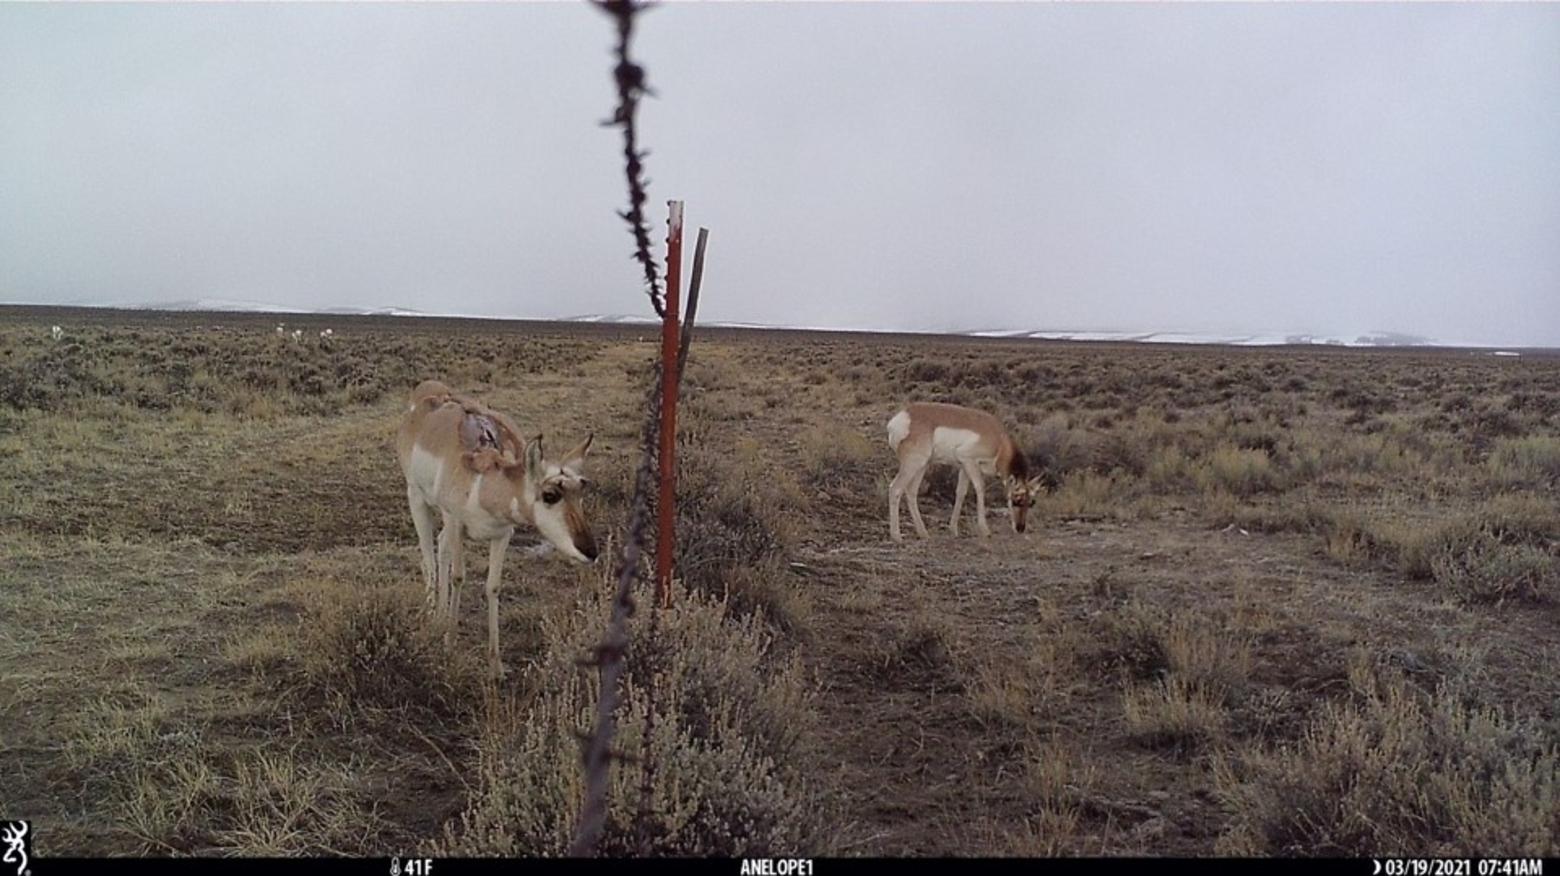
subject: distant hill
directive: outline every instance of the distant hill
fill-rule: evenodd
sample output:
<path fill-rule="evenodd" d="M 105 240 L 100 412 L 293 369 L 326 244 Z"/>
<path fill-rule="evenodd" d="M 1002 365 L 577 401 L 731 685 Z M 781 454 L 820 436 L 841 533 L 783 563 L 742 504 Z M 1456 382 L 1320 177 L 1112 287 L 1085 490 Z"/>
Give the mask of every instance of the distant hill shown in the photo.
<path fill-rule="evenodd" d="M 1464 348 L 1483 348 L 1491 345 L 1448 342 L 1417 335 L 1382 331 L 1349 337 L 1288 333 L 1231 334 L 1161 331 L 1034 329 L 1001 328 L 963 331 L 925 332 L 931 334 L 951 334 L 997 338 L 1242 346 L 1303 345 L 1359 347 L 1387 347 L 1420 346 Z M 484 319 L 537 319 L 532 316 L 446 313 L 435 313 L 397 306 L 308 308 L 237 299 L 203 298 L 136 304 L 71 304 L 62 306 L 105 307 L 140 310 L 275 313 L 279 314 L 444 317 Z M 652 316 L 625 314 L 580 314 L 558 320 L 582 323 L 648 325 L 660 322 Z M 811 331 L 868 331 L 872 330 L 740 322 L 705 321 L 700 324 L 718 327 L 762 329 L 791 329 Z"/>

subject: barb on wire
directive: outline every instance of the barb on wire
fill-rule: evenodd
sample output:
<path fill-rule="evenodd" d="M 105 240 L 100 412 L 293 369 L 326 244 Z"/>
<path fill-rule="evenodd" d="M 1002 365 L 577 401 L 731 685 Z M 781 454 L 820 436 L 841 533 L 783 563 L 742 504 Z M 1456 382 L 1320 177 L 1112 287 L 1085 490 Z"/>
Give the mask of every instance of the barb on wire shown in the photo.
<path fill-rule="evenodd" d="M 585 798 L 569 855 L 578 857 L 589 855 L 605 828 L 611 761 L 622 756 L 611 753 L 610 747 L 616 728 L 616 714 L 620 701 L 620 683 L 629 642 L 627 628 L 628 618 L 635 612 L 634 583 L 639 577 L 646 525 L 650 517 L 648 504 L 655 485 L 656 433 L 660 417 L 661 384 L 658 365 L 653 374 L 647 399 L 642 438 L 642 458 L 636 473 L 627 531 L 616 572 L 616 593 L 606 633 L 587 664 L 599 669 L 599 687 L 595 730 L 584 742 L 582 758 L 586 776 Z"/>
<path fill-rule="evenodd" d="M 629 59 L 629 48 L 635 16 L 652 5 L 642 0 L 591 0 L 597 7 L 615 19 L 618 33 L 618 43 L 615 49 L 617 61 L 613 71 L 620 101 L 612 119 L 603 124 L 610 126 L 619 126 L 623 129 L 625 170 L 629 192 L 629 209 L 617 214 L 628 223 L 636 244 L 635 257 L 643 267 L 648 295 L 656 315 L 665 318 L 665 306 L 658 264 L 652 255 L 650 233 L 645 223 L 643 207 L 646 198 L 642 160 L 648 153 L 640 151 L 637 144 L 636 114 L 640 96 L 653 93 L 647 88 L 644 68 Z"/>

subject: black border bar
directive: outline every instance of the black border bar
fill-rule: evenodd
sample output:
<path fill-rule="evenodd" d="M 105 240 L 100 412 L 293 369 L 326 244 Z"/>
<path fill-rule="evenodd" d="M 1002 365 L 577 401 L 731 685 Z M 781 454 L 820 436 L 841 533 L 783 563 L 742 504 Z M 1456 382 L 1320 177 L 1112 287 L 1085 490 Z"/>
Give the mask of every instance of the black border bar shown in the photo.
<path fill-rule="evenodd" d="M 1473 866 L 1441 869 L 1448 876 L 1480 876 L 1560 876 L 1560 859 L 1531 857 L 1446 859 L 1362 858 L 913 858 L 714 858 L 702 859 L 436 858 L 388 857 L 371 858 L 61 858 L 33 857 L 27 876 L 60 876 L 77 873 L 101 873 L 122 868 L 169 874 L 218 872 L 221 876 L 307 876 L 316 872 L 352 876 L 513 876 L 536 873 L 582 874 L 599 873 L 629 874 L 640 873 L 717 874 L 721 876 L 823 876 L 880 871 L 885 868 L 945 869 L 951 873 L 978 864 L 982 873 L 1035 875 L 1038 867 L 1049 873 L 1088 873 L 1127 867 L 1139 872 L 1175 872 L 1190 866 L 1200 873 L 1280 874 L 1287 873 L 1327 873 L 1342 876 L 1380 876 L 1393 872 L 1415 875 L 1421 868 L 1402 868 L 1402 862 L 1470 861 Z M 1509 860 L 1515 865 L 1506 869 L 1490 863 Z M 1518 862 L 1540 862 L 1536 872 Z M 1424 876 L 1436 876 L 1436 868 L 1423 868 Z M 0 868 L 0 876 L 12 876 L 5 868 Z M 1383 867 L 1389 860 L 1399 867 Z"/>

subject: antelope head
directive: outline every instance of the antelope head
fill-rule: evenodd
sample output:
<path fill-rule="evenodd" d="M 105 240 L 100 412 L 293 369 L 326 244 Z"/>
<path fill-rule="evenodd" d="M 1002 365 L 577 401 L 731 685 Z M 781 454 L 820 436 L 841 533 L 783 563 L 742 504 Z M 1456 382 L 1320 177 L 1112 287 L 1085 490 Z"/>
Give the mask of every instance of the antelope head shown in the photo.
<path fill-rule="evenodd" d="M 1010 477 L 1006 483 L 1011 513 L 1012 525 L 1016 533 L 1025 533 L 1028 511 L 1043 488 L 1042 477 L 1037 476 L 1027 479 Z"/>
<path fill-rule="evenodd" d="M 591 483 L 583 474 L 584 461 L 593 440 L 593 434 L 557 461 L 546 459 L 541 435 L 525 443 L 523 462 L 497 447 L 483 447 L 464 454 L 466 464 L 479 474 L 498 473 L 500 477 L 484 480 L 481 490 L 483 504 L 516 524 L 531 524 L 567 557 L 583 562 L 594 562 L 599 552 L 592 530 L 582 510 L 581 493 Z"/>

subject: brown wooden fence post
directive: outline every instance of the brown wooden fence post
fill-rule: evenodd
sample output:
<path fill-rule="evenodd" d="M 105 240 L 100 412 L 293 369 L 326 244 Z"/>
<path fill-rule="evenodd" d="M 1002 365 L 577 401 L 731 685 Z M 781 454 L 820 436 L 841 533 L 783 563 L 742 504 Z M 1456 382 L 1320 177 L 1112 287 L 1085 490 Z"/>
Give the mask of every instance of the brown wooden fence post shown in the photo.
<path fill-rule="evenodd" d="M 701 227 L 698 232 L 686 307 L 683 318 L 682 335 L 678 357 L 678 375 L 680 380 L 682 368 L 686 365 L 695 320 L 702 279 L 708 233 L 708 229 Z"/>
<path fill-rule="evenodd" d="M 657 598 L 662 606 L 670 606 L 675 533 L 675 508 L 676 474 L 675 456 L 680 340 L 679 324 L 680 302 L 680 273 L 683 215 L 682 201 L 669 201 L 667 277 L 662 335 L 661 369 L 662 391 L 659 456 L 658 526 L 656 568 Z"/>

